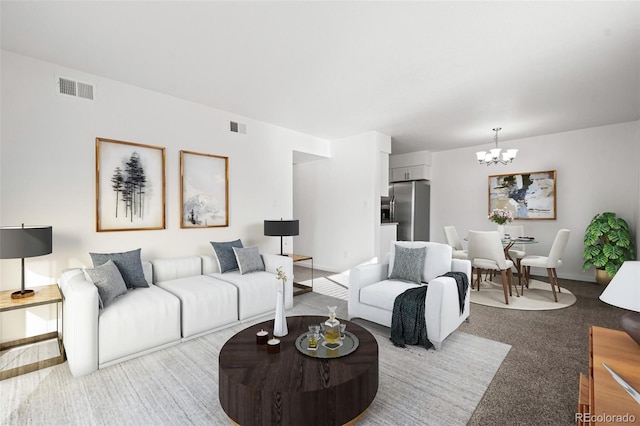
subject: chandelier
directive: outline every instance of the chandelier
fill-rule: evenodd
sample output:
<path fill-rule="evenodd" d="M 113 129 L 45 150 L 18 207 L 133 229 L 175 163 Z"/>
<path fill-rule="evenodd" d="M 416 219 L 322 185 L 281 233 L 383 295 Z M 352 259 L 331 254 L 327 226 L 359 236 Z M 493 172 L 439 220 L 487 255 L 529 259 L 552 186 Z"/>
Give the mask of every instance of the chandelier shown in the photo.
<path fill-rule="evenodd" d="M 502 129 L 499 127 L 491 129 L 495 132 L 494 140 L 495 142 L 495 148 L 488 151 L 489 152 L 483 151 L 476 152 L 476 156 L 479 164 L 484 165 L 490 165 L 499 163 L 505 165 L 511 163 L 516 156 L 518 149 L 508 149 L 503 152 L 498 146 L 498 132 Z"/>

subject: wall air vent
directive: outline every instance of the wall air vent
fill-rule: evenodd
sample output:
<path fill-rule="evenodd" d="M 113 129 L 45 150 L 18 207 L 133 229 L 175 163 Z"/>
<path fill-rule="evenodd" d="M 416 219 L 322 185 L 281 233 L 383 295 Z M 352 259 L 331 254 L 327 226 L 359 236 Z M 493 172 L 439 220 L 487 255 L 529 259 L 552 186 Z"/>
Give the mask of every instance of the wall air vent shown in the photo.
<path fill-rule="evenodd" d="M 230 131 L 233 132 L 242 134 L 246 134 L 246 124 L 230 121 Z"/>
<path fill-rule="evenodd" d="M 58 92 L 59 94 L 77 97 L 89 100 L 95 100 L 95 89 L 94 85 L 89 84 L 62 77 L 58 77 L 57 80 Z"/>

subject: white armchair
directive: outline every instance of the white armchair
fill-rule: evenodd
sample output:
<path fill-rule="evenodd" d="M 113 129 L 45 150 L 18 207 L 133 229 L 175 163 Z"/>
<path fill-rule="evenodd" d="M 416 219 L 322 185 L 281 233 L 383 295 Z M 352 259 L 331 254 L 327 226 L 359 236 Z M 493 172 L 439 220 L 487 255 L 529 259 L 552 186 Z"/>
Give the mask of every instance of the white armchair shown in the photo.
<path fill-rule="evenodd" d="M 394 242 L 391 249 L 389 263 L 365 265 L 352 268 L 350 274 L 348 296 L 348 319 L 360 318 L 389 327 L 391 326 L 393 306 L 396 297 L 408 289 L 420 285 L 415 283 L 388 278 L 393 268 L 396 245 L 411 248 L 426 247 L 426 252 L 422 280 L 428 283 L 425 304 L 425 316 L 428 338 L 436 349 L 440 348 L 444 339 L 454 331 L 469 317 L 470 305 L 469 287 L 466 292 L 463 311 L 460 312 L 458 289 L 456 282 L 453 278 L 440 276 L 448 272 L 464 272 L 471 283 L 471 264 L 468 260 L 452 258 L 452 249 L 449 245 L 431 242 Z"/>

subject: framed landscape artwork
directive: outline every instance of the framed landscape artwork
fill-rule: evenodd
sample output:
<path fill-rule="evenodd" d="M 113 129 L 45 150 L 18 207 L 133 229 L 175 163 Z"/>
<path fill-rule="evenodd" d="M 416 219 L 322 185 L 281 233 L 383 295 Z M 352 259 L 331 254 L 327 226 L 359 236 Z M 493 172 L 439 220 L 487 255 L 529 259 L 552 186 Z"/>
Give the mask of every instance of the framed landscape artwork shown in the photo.
<path fill-rule="evenodd" d="M 229 223 L 228 202 L 228 157 L 192 152 L 182 150 L 180 154 L 181 188 L 181 228 L 227 227 Z"/>
<path fill-rule="evenodd" d="M 96 138 L 96 228 L 98 232 L 109 231 L 152 230 L 165 229 L 165 148 L 135 143 L 100 138 Z"/>
<path fill-rule="evenodd" d="M 531 172 L 516 174 L 506 174 L 489 176 L 488 181 L 489 212 L 497 208 L 510 210 L 516 220 L 526 220 L 530 219 L 549 220 L 556 220 L 556 170 L 550 171 Z"/>

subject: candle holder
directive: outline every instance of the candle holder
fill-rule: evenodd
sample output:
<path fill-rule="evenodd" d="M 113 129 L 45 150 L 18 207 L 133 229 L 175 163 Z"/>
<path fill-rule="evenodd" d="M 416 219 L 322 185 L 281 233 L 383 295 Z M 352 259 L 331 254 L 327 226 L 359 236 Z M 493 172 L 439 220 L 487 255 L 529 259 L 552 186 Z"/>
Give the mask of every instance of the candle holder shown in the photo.
<path fill-rule="evenodd" d="M 269 340 L 268 336 L 268 332 L 262 329 L 256 333 L 256 342 L 258 345 L 262 345 L 267 344 L 268 340 Z"/>
<path fill-rule="evenodd" d="M 280 340 L 276 338 L 273 338 L 267 341 L 267 352 L 270 354 L 275 354 L 280 352 Z"/>

